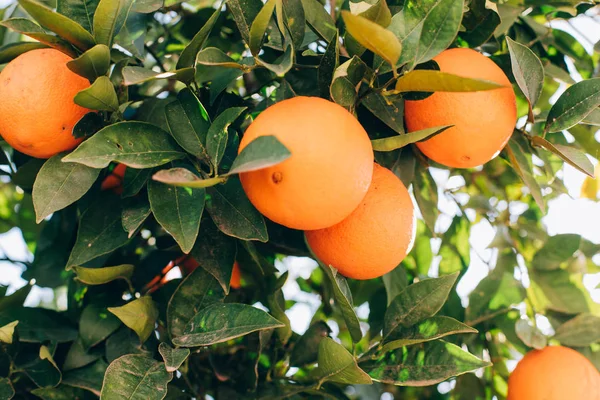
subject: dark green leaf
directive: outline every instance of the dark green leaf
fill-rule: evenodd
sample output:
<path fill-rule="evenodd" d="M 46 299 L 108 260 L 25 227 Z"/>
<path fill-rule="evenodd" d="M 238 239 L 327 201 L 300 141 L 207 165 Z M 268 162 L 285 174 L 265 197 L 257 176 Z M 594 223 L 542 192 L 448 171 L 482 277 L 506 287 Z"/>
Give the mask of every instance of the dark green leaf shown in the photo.
<path fill-rule="evenodd" d="M 206 110 L 202 104 L 191 90 L 187 89 L 183 89 L 179 93 L 176 100 L 169 104 L 165 108 L 165 115 L 169 131 L 174 138 L 181 147 L 198 158 L 204 159 L 208 158 L 205 147 L 206 139 L 210 126 L 210 119 Z"/>
<path fill-rule="evenodd" d="M 251 26 L 264 4 L 259 0 L 232 0 L 227 2 L 227 7 L 232 14 L 241 35 L 246 44 L 250 44 L 250 32 Z"/>
<path fill-rule="evenodd" d="M 71 56 L 76 55 L 69 43 L 56 36 L 47 33 L 38 25 L 29 19 L 21 18 L 13 18 L 0 22 L 0 25 L 17 32 L 21 33 L 49 46 L 67 54 Z"/>
<path fill-rule="evenodd" d="M 97 43 L 106 45 L 110 48 L 112 47 L 113 39 L 119 32 L 125 23 L 134 2 L 134 0 L 100 0 L 96 9 L 93 22 L 94 34 Z"/>
<path fill-rule="evenodd" d="M 123 184 L 123 188 L 122 197 L 126 198 L 134 196 L 139 193 L 142 188 L 145 187 L 148 180 L 153 172 L 153 169 L 141 169 L 127 168 L 124 175 Z"/>
<path fill-rule="evenodd" d="M 108 364 L 102 359 L 101 359 L 87 366 L 66 372 L 63 377 L 62 383 L 69 386 L 84 389 L 87 391 L 91 392 L 99 397 L 102 386 L 103 379 L 107 370 Z"/>
<path fill-rule="evenodd" d="M 92 32 L 93 28 L 93 19 L 99 0 L 57 0 L 57 12 L 80 24 L 85 29 L 89 32 Z"/>
<path fill-rule="evenodd" d="M 73 342 L 66 356 L 62 369 L 63 372 L 74 369 L 80 368 L 90 364 L 103 357 L 104 351 L 99 347 L 93 348 L 88 351 L 85 348 L 80 338 L 79 338 Z"/>
<path fill-rule="evenodd" d="M 104 120 L 101 114 L 96 112 L 88 112 L 79 120 L 73 128 L 72 134 L 76 138 L 85 138 L 91 136 L 103 128 L 104 124 Z"/>
<path fill-rule="evenodd" d="M 577 274 L 571 274 L 565 270 L 542 271 L 534 270 L 530 272 L 531 284 L 530 290 L 535 294 L 538 309 L 542 309 L 547 308 L 556 311 L 568 314 L 577 314 L 591 311 L 597 307 L 597 305 L 590 296 L 589 292 L 583 284 L 581 275 Z"/>
<path fill-rule="evenodd" d="M 296 343 L 290 357 L 290 364 L 296 366 L 302 366 L 307 364 L 311 364 L 317 361 L 318 351 L 320 342 L 330 334 L 331 330 L 325 321 L 317 321 L 311 325 L 308 329 L 299 339 Z"/>
<path fill-rule="evenodd" d="M 197 313 L 211 304 L 220 302 L 224 299 L 225 294 L 219 282 L 206 271 L 202 268 L 196 268 L 193 272 L 184 279 L 174 293 L 169 302 L 167 312 L 168 329 L 172 338 L 182 335 L 184 330 L 188 324 Z"/>
<path fill-rule="evenodd" d="M 404 103 L 402 99 L 395 101 L 388 99 L 379 92 L 372 92 L 362 99 L 361 103 L 374 115 L 395 131 L 397 133 L 401 135 L 405 133 L 403 121 L 404 111 Z"/>
<path fill-rule="evenodd" d="M 177 63 L 176 68 L 179 69 L 187 67 L 193 67 L 195 64 L 197 55 L 204 46 L 205 43 L 220 15 L 221 11 L 220 5 L 213 13 L 206 23 L 187 45 L 182 52 Z"/>
<path fill-rule="evenodd" d="M 235 68 L 243 70 L 246 67 L 239 63 L 230 57 L 220 49 L 213 47 L 207 47 L 199 52 L 197 56 L 196 62 L 199 64 L 209 66 L 217 66 L 225 68 Z"/>
<path fill-rule="evenodd" d="M 151 213 L 151 209 L 149 201 L 144 198 L 138 202 L 132 202 L 124 207 L 122 213 L 122 224 L 123 228 L 128 234 L 128 238 L 134 237 L 133 236 L 148 217 Z"/>
<path fill-rule="evenodd" d="M 507 37 L 506 39 L 510 54 L 512 71 L 516 81 L 525 96 L 529 102 L 529 120 L 533 123 L 533 113 L 532 109 L 539 99 L 543 89 L 544 79 L 544 69 L 540 59 L 536 56 L 534 52 L 527 47 Z"/>
<path fill-rule="evenodd" d="M 309 26 L 320 36 L 329 43 L 333 40 L 335 40 L 335 36 L 337 35 L 337 31 L 335 27 L 335 23 L 332 19 L 330 15 L 325 9 L 322 4 L 315 0 L 302 0 L 302 4 L 304 9 L 305 18 Z"/>
<path fill-rule="evenodd" d="M 284 24 L 287 28 L 293 44 L 294 48 L 299 49 L 302 47 L 304 40 L 306 24 L 305 14 L 301 0 L 281 0 L 278 4 L 278 6 L 283 6 L 283 10 Z"/>
<path fill-rule="evenodd" d="M 363 367 L 374 381 L 401 386 L 429 386 L 443 381 L 453 376 L 458 376 L 481 368 L 488 367 L 491 363 L 481 360 L 453 344 L 439 340 L 421 345 L 408 347 L 405 352 L 403 348 L 388 353 L 376 360 L 368 363 Z"/>
<path fill-rule="evenodd" d="M 215 119 L 209 128 L 206 140 L 206 150 L 213 163 L 215 170 L 217 169 L 224 154 L 228 136 L 228 127 L 247 109 L 244 107 L 233 107 L 235 108 L 230 108 L 224 111 L 218 116 Z"/>
<path fill-rule="evenodd" d="M 86 78 L 91 81 L 94 81 L 98 77 L 106 75 L 110 67 L 110 49 L 106 46 L 102 44 L 99 44 L 88 50 L 77 58 L 67 63 L 67 67 L 72 71 Z"/>
<path fill-rule="evenodd" d="M 230 177 L 224 185 L 213 186 L 207 189 L 208 197 L 206 201 L 206 208 L 215 223 L 224 234 L 245 240 L 258 240 L 264 242 L 268 241 L 268 235 L 264 219 L 261 214 L 257 211 L 247 198 L 237 177 Z"/>
<path fill-rule="evenodd" d="M 374 151 L 390 151 L 398 149 L 410 144 L 426 140 L 452 127 L 452 125 L 446 126 L 427 128 L 419 131 L 411 132 L 407 134 L 402 133 L 396 136 L 380 139 L 373 140 L 371 141 Z"/>
<path fill-rule="evenodd" d="M 67 263 L 67 267 L 81 265 L 99 256 L 109 253 L 125 244 L 128 239 L 127 233 L 123 230 L 121 222 L 121 210 L 115 200 L 108 201 L 99 201 L 95 203 L 86 210 L 81 218 L 77 235 L 77 239 L 74 245 Z"/>
<path fill-rule="evenodd" d="M 291 156 L 290 152 L 275 136 L 270 135 L 259 137 L 250 142 L 240 153 L 233 163 L 227 175 L 253 171 L 277 165 Z"/>
<path fill-rule="evenodd" d="M 434 316 L 441 308 L 444 304 L 450 293 L 459 274 L 457 273 L 436 278 L 428 279 L 412 284 L 402 291 L 390 304 L 386 312 L 384 322 L 383 337 L 386 339 L 394 335 L 396 330 L 410 327 L 423 320 Z"/>
<path fill-rule="evenodd" d="M 197 240 L 191 252 L 191 256 L 199 263 L 201 267 L 211 274 L 219 283 L 225 293 L 229 293 L 229 289 L 231 278 L 233 265 L 235 261 L 236 251 L 236 244 L 235 239 L 220 232 L 216 226 L 209 220 L 204 222 Z"/>
<path fill-rule="evenodd" d="M 135 268 L 134 265 L 127 264 L 98 268 L 88 268 L 77 266 L 72 267 L 72 269 L 75 273 L 78 280 L 87 285 L 99 285 L 108 283 L 118 279 L 130 280 L 133 274 Z"/>
<path fill-rule="evenodd" d="M 8 400 L 12 399 L 15 394 L 15 392 L 10 380 L 8 378 L 2 377 L 0 379 L 0 398 Z"/>
<path fill-rule="evenodd" d="M 600 78 L 596 78 L 581 81 L 568 88 L 559 98 L 549 111 L 546 123 L 545 132 L 557 132 L 572 127 L 584 119 L 591 111 L 600 106 Z"/>
<path fill-rule="evenodd" d="M 268 0 L 253 21 L 249 33 L 249 47 L 253 55 L 257 56 L 262 45 L 264 35 L 273 14 L 275 8 L 276 0 Z"/>
<path fill-rule="evenodd" d="M 145 122 L 121 122 L 102 129 L 89 139 L 84 142 L 73 152 L 63 158 L 63 162 L 75 162 L 95 168 L 105 168 L 113 161 L 122 163 L 133 168 L 148 168 L 162 165 L 185 156 L 171 138 L 169 134 L 156 126 Z"/>
<path fill-rule="evenodd" d="M 224 304 L 220 303 L 214 303 L 198 312 L 190 321 L 187 325 L 182 335 L 173 339 L 173 343 L 179 346 L 188 347 L 206 346 L 227 341 L 234 338 L 242 336 L 261 330 L 283 327 L 284 325 L 264 311 L 246 304 L 228 303 Z"/>
<path fill-rule="evenodd" d="M 555 334 L 554 339 L 560 341 L 564 346 L 581 347 L 586 347 L 591 345 L 600 341 L 600 317 L 587 313 L 583 313 L 571 319 L 558 327 Z"/>
<path fill-rule="evenodd" d="M 494 3 L 488 0 L 473 0 L 468 4 L 469 11 L 464 14 L 462 20 L 462 26 L 466 27 L 466 32 L 460 32 L 460 37 L 469 43 L 469 48 L 474 48 L 482 45 L 487 42 L 494 33 L 501 22 L 501 17 L 498 12 L 498 6 Z"/>
<path fill-rule="evenodd" d="M 114 112 L 118 110 L 119 106 L 119 101 L 113 85 L 109 78 L 105 76 L 101 76 L 88 88 L 81 91 L 75 96 L 74 101 L 76 104 L 89 109 L 103 111 L 110 111 Z"/>
<path fill-rule="evenodd" d="M 54 212 L 64 208 L 81 198 L 89 189 L 98 177 L 100 170 L 88 167 L 84 165 L 72 163 L 63 163 L 61 160 L 64 154 L 59 154 L 52 157 L 44 163 L 37 176 L 33 188 L 33 201 L 36 213 L 36 222 L 39 223 Z"/>
<path fill-rule="evenodd" d="M 443 316 L 436 316 L 427 319 L 409 328 L 396 330 L 387 338 L 387 342 L 381 351 L 383 353 L 399 348 L 442 338 L 448 335 L 470 333 L 477 333 L 477 330 L 466 325 L 452 318 Z"/>
<path fill-rule="evenodd" d="M 326 337 L 319 342 L 318 357 L 318 366 L 312 372 L 313 376 L 318 379 L 321 384 L 327 381 L 344 384 L 371 384 L 372 381 L 368 374 L 363 371 L 358 365 L 354 356 L 340 344 L 336 343 L 333 339 Z"/>
<path fill-rule="evenodd" d="M 387 306 L 408 286 L 408 279 L 406 271 L 403 266 L 398 266 L 393 270 L 382 276 L 387 298 Z"/>
<path fill-rule="evenodd" d="M 77 336 L 77 330 L 71 325 L 70 321 L 65 318 L 63 314 L 50 310 L 39 308 L 34 308 L 14 306 L 8 309 L 4 309 L 0 311 L 0 326 L 3 326 L 18 319 L 19 323 L 18 327 L 19 341 L 26 342 L 41 343 L 47 341 L 54 341 L 59 343 L 63 343 L 73 341 Z"/>
<path fill-rule="evenodd" d="M 91 304 L 89 305 L 82 311 L 79 322 L 80 328 L 79 337 L 85 350 L 95 346 L 103 341 L 120 327 L 121 325 L 120 321 L 108 312 L 106 308 Z"/>
<path fill-rule="evenodd" d="M 257 62 L 277 75 L 282 77 L 292 69 L 294 63 L 295 55 L 294 49 L 292 45 L 287 45 L 285 48 L 284 53 L 272 63 L 263 60 L 257 57 Z"/>
<path fill-rule="evenodd" d="M 54 388 L 38 388 L 31 391 L 31 393 L 43 400 L 62 400 L 85 399 L 86 393 L 82 389 L 76 388 L 62 384 Z"/>
<path fill-rule="evenodd" d="M 353 342 L 358 343 L 363 336 L 360 327 L 360 323 L 353 306 L 352 294 L 345 278 L 338 273 L 335 269 L 329 266 L 321 266 L 330 280 L 334 299 L 341 312 Z"/>
<path fill-rule="evenodd" d="M 48 347 L 42 345 L 39 350 L 38 358 L 33 360 L 33 362 L 28 362 L 27 365 L 22 366 L 23 371 L 38 387 L 54 387 L 58 385 L 62 378 L 61 372 L 58 368 Z"/>
<path fill-rule="evenodd" d="M 188 189 L 166 185 L 162 183 L 151 180 L 148 184 L 148 195 L 152 212 L 156 219 L 167 232 L 177 241 L 183 252 L 187 254 L 192 248 L 197 238 L 202 214 L 204 209 L 205 193 L 204 189 Z"/>
<path fill-rule="evenodd" d="M 61 14 L 55 12 L 44 5 L 34 0 L 19 0 L 20 5 L 43 27 L 57 34 L 57 35 L 71 43 L 81 50 L 85 51 L 92 47 L 96 44 L 94 37 L 79 24 Z"/>
<path fill-rule="evenodd" d="M 190 350 L 186 348 L 173 348 L 164 342 L 159 345 L 159 351 L 164 361 L 167 372 L 174 372 L 180 368 L 190 354 Z"/>
<path fill-rule="evenodd" d="M 116 316 L 127 326 L 134 331 L 139 336 L 141 343 L 145 342 L 154 330 L 156 321 L 158 317 L 158 308 L 150 296 L 144 296 L 119 307 L 109 307 L 108 310 L 109 311 Z"/>
<path fill-rule="evenodd" d="M 167 371 L 164 363 L 155 360 L 141 355 L 125 355 L 112 362 L 107 369 L 102 387 L 101 398 L 108 400 L 130 400 L 134 399 L 161 400 L 166 396 L 168 383 L 172 380 L 172 373 Z"/>

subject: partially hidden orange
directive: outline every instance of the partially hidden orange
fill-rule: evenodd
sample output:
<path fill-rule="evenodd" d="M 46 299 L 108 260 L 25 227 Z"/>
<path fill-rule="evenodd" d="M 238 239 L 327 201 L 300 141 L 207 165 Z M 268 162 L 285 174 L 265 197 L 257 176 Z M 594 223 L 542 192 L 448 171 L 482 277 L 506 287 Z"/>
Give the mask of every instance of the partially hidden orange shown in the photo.
<path fill-rule="evenodd" d="M 344 276 L 356 279 L 370 279 L 379 277 L 393 270 L 405 257 L 410 250 L 415 237 L 415 212 L 413 203 L 408 191 L 402 182 L 390 170 L 375 164 L 372 181 L 366 196 L 358 207 L 345 219 L 332 227 L 305 232 L 307 242 L 314 253 L 322 262 L 335 268 Z"/>
<path fill-rule="evenodd" d="M 354 116 L 341 106 L 321 98 L 300 96 L 282 101 L 268 108 L 255 119 L 246 131 L 240 143 L 239 152 L 259 136 L 273 135 L 289 149 L 291 156 L 281 163 L 268 168 L 240 174 L 241 183 L 249 199 L 262 214 L 273 221 L 289 228 L 307 230 L 326 228 L 339 222 L 349 215 L 359 204 L 367 192 L 371 180 L 373 167 L 373 151 L 368 135 Z"/>
<path fill-rule="evenodd" d="M 509 80 L 502 70 L 493 61 L 473 49 L 456 48 L 444 51 L 434 58 L 441 71 L 465 77 L 492 81 L 507 86 L 503 88 L 474 92 L 437 92 L 423 100 L 405 102 L 405 121 L 410 132 L 438 126 L 455 125 L 447 130 L 425 141 L 417 143 L 418 148 L 429 158 L 448 167 L 466 168 L 479 166 L 489 161 L 503 149 L 513 132 L 517 120 L 515 95 Z"/>
<path fill-rule="evenodd" d="M 126 165 L 119 163 L 114 168 L 111 172 L 103 181 L 101 185 L 101 190 L 113 190 L 116 194 L 121 194 L 123 190 L 123 181 L 126 169 Z"/>
<path fill-rule="evenodd" d="M 189 274 L 201 265 L 192 257 L 188 256 L 181 260 L 181 259 L 175 262 L 182 268 L 185 275 Z M 237 289 L 241 288 L 241 273 L 239 265 L 236 260 L 233 265 L 232 273 L 230 281 L 230 288 Z"/>
<path fill-rule="evenodd" d="M 73 127 L 89 110 L 74 103 L 74 97 L 80 91 L 90 86 L 89 81 L 69 70 L 66 64 L 72 58 L 54 49 L 36 49 L 23 54 L 11 61 L 0 74 L 0 134 L 8 144 L 18 151 L 37 158 L 48 158 L 60 152 L 71 150 L 79 144 L 82 139 L 76 139 L 72 134 Z"/>
<path fill-rule="evenodd" d="M 539 350 L 533 350 L 526 354 L 509 377 L 508 386 L 508 395 L 507 400 L 600 400 L 600 373 L 588 359 L 573 349 L 561 346 L 552 346 Z"/>

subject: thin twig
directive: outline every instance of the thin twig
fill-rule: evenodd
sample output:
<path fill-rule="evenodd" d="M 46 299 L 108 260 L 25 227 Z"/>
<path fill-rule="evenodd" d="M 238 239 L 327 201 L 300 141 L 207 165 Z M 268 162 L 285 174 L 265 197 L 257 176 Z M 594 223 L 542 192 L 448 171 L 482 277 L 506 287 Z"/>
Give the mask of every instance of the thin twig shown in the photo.
<path fill-rule="evenodd" d="M 161 70 L 163 72 L 167 72 L 166 68 L 165 68 L 160 59 L 157 55 L 152 49 L 151 47 L 145 44 L 144 47 L 149 54 L 155 59 L 157 64 Z"/>

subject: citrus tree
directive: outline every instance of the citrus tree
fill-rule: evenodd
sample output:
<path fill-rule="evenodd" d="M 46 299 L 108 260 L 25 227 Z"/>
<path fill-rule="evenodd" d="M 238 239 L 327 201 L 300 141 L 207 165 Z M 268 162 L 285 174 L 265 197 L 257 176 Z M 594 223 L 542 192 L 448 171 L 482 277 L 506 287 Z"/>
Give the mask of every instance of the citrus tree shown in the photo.
<path fill-rule="evenodd" d="M 0 298 L 0 399 L 423 399 L 598 400 L 600 396 L 600 308 L 582 282 L 585 274 L 598 272 L 599 245 L 574 234 L 549 235 L 541 221 L 549 201 L 567 192 L 563 180 L 566 163 L 587 176 L 582 195 L 597 201 L 599 179 L 592 162 L 599 157 L 600 93 L 599 56 L 562 28 L 599 17 L 592 1 L 376 0 L 322 3 L 318 0 L 192 0 L 20 0 L 0 10 L 0 136 L 0 233 L 17 228 L 32 255 L 30 259 L 3 259 L 20 267 L 27 285 Z M 457 288 L 479 256 L 469 242 L 471 226 L 485 220 L 496 232 L 486 275 L 469 295 L 458 296 Z M 35 307 L 24 307 L 33 286 L 53 289 L 55 301 Z M 316 304 L 304 331 L 292 330 L 300 317 L 289 309 L 308 299 Z M 456 211 L 441 213 L 441 201 Z M 0 235 L 2 249 L 14 245 Z M 317 269 L 299 257 L 313 258 Z M 454 184 L 438 186 L 445 176 Z"/>

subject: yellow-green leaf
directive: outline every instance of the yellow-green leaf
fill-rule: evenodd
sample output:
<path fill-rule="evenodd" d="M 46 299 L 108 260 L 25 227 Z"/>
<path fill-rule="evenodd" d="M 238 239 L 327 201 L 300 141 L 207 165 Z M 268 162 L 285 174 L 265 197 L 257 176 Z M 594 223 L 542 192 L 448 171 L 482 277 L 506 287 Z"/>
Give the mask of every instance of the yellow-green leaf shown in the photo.
<path fill-rule="evenodd" d="M 400 77 L 396 84 L 396 90 L 400 92 L 420 91 L 423 92 L 469 92 L 491 90 L 501 88 L 506 86 L 488 80 L 476 79 L 463 77 L 449 73 L 433 70 L 413 70 Z"/>

